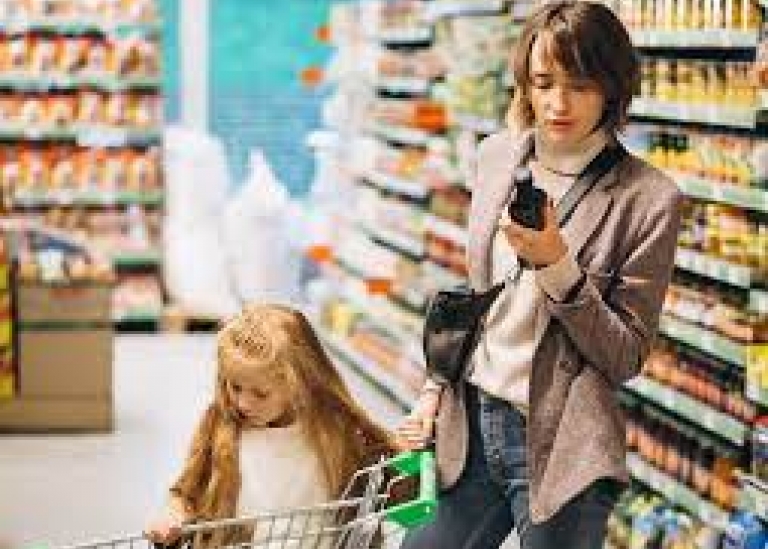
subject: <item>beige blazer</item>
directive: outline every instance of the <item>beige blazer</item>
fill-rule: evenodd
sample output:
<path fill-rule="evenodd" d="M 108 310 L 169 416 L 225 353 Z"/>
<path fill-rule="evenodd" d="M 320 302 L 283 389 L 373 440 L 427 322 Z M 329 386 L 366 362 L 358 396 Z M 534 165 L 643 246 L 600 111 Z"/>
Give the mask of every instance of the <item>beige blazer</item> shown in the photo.
<path fill-rule="evenodd" d="M 628 478 L 625 462 L 625 423 L 616 394 L 622 384 L 639 372 L 657 331 L 660 309 L 671 274 L 680 219 L 681 196 L 675 184 L 661 172 L 631 154 L 595 184 L 592 190 L 585 196 L 562 231 L 567 244 L 588 278 L 577 298 L 566 304 L 547 301 L 548 315 L 537 315 L 536 335 L 543 334 L 534 354 L 530 384 L 527 437 L 531 517 L 534 522 L 544 521 L 596 479 L 607 476 L 626 482 Z M 470 284 L 477 290 L 490 288 L 490 256 L 495 227 L 510 190 L 513 169 L 526 161 L 533 147 L 531 132 L 516 136 L 506 129 L 485 139 L 478 148 L 469 219 L 468 261 Z M 468 439 L 463 387 L 444 391 L 436 426 L 438 471 L 441 487 L 448 488 L 459 479 L 465 463 Z"/>

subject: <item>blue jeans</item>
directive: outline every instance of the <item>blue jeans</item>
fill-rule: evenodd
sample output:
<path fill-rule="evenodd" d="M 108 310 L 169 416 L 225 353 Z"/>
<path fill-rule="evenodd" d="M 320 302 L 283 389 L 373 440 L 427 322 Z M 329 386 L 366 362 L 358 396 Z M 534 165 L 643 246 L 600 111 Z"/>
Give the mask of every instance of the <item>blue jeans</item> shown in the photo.
<path fill-rule="evenodd" d="M 594 483 L 544 523 L 535 524 L 530 521 L 529 509 L 525 435 L 526 423 L 524 416 L 508 403 L 490 396 L 468 384 L 467 389 L 467 404 L 469 439 L 467 462 L 461 477 L 455 485 L 440 495 L 435 520 L 413 531 L 406 536 L 401 549 L 498 549 L 513 528 L 517 529 L 522 549 L 602 549 L 604 542 L 606 522 L 620 493 L 621 483 L 611 479 L 602 479 Z"/>

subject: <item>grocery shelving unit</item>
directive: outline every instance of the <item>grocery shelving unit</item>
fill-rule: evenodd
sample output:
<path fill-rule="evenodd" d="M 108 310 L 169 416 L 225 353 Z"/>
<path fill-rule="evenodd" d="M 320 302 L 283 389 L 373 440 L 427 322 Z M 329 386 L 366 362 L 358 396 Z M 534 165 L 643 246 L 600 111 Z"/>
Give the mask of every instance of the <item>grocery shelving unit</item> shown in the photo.
<path fill-rule="evenodd" d="M 160 34 L 161 29 L 159 9 L 154 0 L 134 0 L 122 3 L 75 0 L 44 7 L 42 3 L 7 1 L 0 11 L 0 153 L 3 202 L 8 214 L 44 220 L 48 224 L 93 239 L 94 245 L 113 258 L 118 277 L 114 300 L 113 320 L 118 328 L 140 327 L 154 328 L 161 317 L 163 307 L 159 229 L 164 200 L 162 180 L 162 107 Z"/>

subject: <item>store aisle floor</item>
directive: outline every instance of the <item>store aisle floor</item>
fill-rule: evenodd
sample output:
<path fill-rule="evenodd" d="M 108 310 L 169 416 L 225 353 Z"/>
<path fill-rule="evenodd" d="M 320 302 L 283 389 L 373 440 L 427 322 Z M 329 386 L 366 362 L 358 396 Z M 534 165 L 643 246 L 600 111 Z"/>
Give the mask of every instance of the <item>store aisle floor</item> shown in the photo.
<path fill-rule="evenodd" d="M 213 374 L 214 338 L 209 335 L 169 335 L 165 336 L 119 336 L 116 342 L 114 376 L 116 427 L 114 433 L 97 435 L 14 436 L 0 435 L 0 549 L 52 548 L 70 543 L 131 533 L 141 529 L 163 504 L 168 483 L 178 470 L 197 417 L 209 398 Z M 393 403 L 378 393 L 351 370 L 345 369 L 344 376 L 351 389 L 369 411 L 390 427 L 396 423 L 401 412 Z"/>

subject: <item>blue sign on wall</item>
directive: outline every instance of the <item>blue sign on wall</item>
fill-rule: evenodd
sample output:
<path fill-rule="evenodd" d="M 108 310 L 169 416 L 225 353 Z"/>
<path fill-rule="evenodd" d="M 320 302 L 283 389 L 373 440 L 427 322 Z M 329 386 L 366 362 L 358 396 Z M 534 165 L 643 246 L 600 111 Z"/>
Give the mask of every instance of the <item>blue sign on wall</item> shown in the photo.
<path fill-rule="evenodd" d="M 210 23 L 210 128 L 223 142 L 229 158 L 234 182 L 239 185 L 247 175 L 248 151 L 255 146 L 263 149 L 276 174 L 295 195 L 305 193 L 311 179 L 313 165 L 310 151 L 303 145 L 306 134 L 319 125 L 320 93 L 302 86 L 300 72 L 309 65 L 323 64 L 330 51 L 314 39 L 314 29 L 327 21 L 330 0 L 212 0 Z"/>

